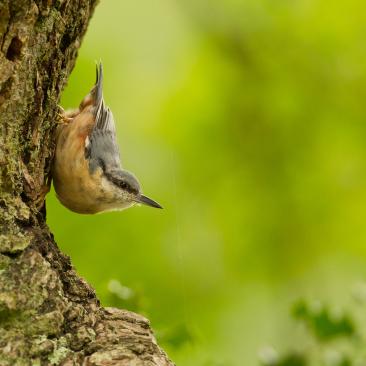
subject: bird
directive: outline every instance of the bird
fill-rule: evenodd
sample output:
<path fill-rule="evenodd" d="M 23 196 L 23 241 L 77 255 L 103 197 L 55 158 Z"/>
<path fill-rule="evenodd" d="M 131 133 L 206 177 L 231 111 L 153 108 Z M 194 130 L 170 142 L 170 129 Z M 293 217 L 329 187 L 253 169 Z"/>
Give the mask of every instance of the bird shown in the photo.
<path fill-rule="evenodd" d="M 52 171 L 53 182 L 57 198 L 64 206 L 74 212 L 82 214 L 94 214 L 107 211 L 121 211 L 137 204 L 141 204 L 157 208 L 163 208 L 157 202 L 142 194 L 141 185 L 134 174 L 122 168 L 119 147 L 117 142 L 114 118 L 110 108 L 106 106 L 103 96 L 103 67 L 101 61 L 96 67 L 96 81 L 94 86 L 81 102 L 78 109 L 62 113 L 61 120 L 56 130 L 56 145 Z"/>

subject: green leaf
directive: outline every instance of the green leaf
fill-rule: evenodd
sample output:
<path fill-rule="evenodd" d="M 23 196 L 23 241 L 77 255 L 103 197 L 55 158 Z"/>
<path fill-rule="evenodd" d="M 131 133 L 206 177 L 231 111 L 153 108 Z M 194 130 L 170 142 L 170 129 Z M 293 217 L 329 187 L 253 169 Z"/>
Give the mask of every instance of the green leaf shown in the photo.
<path fill-rule="evenodd" d="M 308 327 L 313 333 L 316 338 L 321 341 L 327 341 L 342 336 L 348 337 L 355 334 L 355 327 L 353 321 L 347 314 L 337 317 L 331 314 L 331 311 L 325 306 L 321 304 L 316 304 L 316 306 L 310 306 L 304 301 L 302 300 L 295 304 L 293 310 L 293 314 L 296 319 L 304 321 Z"/>

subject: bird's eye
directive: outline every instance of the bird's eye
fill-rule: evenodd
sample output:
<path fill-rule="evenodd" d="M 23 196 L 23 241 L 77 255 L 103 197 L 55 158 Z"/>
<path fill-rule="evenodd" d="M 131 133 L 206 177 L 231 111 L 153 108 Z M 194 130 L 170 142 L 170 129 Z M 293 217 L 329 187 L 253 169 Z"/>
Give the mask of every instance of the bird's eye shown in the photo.
<path fill-rule="evenodd" d="M 127 184 L 125 182 L 121 182 L 120 185 L 121 188 L 126 189 L 127 188 Z"/>

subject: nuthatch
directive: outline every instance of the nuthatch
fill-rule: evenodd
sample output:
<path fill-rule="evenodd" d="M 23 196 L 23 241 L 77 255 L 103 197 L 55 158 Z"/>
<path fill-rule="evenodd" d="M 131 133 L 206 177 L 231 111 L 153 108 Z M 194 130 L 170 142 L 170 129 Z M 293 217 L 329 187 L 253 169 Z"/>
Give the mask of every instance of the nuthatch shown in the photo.
<path fill-rule="evenodd" d="M 64 206 L 75 212 L 86 214 L 92 214 L 105 211 L 122 210 L 139 203 L 158 208 L 162 208 L 158 203 L 142 194 L 139 182 L 135 176 L 121 167 L 119 150 L 116 138 L 115 125 L 112 113 L 104 103 L 102 86 L 103 80 L 103 74 L 102 63 L 96 71 L 96 83 L 90 92 L 82 101 L 78 110 L 63 114 L 64 123 L 58 127 L 55 157 L 53 168 L 53 178 L 55 190 L 58 198 Z"/>

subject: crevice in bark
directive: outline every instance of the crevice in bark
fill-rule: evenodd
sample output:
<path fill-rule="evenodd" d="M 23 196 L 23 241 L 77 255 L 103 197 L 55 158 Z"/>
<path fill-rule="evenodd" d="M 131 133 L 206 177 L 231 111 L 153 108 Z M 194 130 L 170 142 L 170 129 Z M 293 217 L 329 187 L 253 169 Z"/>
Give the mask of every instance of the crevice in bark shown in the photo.
<path fill-rule="evenodd" d="M 6 56 L 7 59 L 14 62 L 15 61 L 20 58 L 23 44 L 21 40 L 16 36 L 11 40 L 11 42 L 7 51 Z"/>

